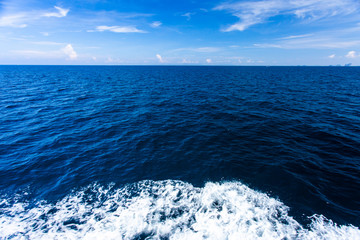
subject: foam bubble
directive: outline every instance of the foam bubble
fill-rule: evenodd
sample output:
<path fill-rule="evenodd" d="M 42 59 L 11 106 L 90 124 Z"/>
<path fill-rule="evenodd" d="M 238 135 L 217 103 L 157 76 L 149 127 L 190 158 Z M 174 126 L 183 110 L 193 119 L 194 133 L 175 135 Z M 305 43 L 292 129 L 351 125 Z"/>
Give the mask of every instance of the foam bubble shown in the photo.
<path fill-rule="evenodd" d="M 197 188 L 185 182 L 169 180 L 165 181 L 145 181 L 130 185 L 120 189 L 116 189 L 112 186 L 104 187 L 95 184 L 77 192 L 71 194 L 55 204 L 39 202 L 34 206 L 23 202 L 13 202 L 3 199 L 0 204 L 0 238 L 9 239 L 230 239 L 360 239 L 360 230 L 353 226 L 338 226 L 323 216 L 317 215 L 312 217 L 312 223 L 308 228 L 304 228 L 288 214 L 288 207 L 281 202 L 264 194 L 251 189 L 238 182 L 213 183 L 209 182 L 202 188 Z"/>

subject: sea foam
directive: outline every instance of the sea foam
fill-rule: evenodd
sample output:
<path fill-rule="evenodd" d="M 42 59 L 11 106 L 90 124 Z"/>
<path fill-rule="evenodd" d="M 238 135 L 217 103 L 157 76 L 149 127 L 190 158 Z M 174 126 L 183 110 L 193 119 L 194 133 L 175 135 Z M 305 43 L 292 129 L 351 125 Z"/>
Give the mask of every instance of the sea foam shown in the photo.
<path fill-rule="evenodd" d="M 181 181 L 167 180 L 165 181 L 144 181 L 116 189 L 112 184 L 106 187 L 96 184 L 75 192 L 54 204 L 44 202 L 30 203 L 3 198 L 0 204 L 0 239 L 154 239 L 301 239 L 360 239 L 360 229 L 354 226 L 339 226 L 321 215 L 311 216 L 312 222 L 309 226 L 303 226 L 292 217 L 288 215 L 289 208 L 279 201 L 263 193 L 251 189 L 240 182 L 206 183 L 204 187 L 198 188 Z"/>

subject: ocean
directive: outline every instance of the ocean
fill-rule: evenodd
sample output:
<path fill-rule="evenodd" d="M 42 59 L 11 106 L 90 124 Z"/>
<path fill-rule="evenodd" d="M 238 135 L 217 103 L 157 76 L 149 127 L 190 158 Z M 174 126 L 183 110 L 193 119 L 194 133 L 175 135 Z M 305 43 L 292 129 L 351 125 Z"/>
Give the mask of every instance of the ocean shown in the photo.
<path fill-rule="evenodd" d="M 360 239 L 360 67 L 265 67 L 181 66 L 0 66 L 0 239 L 338 239 Z"/>

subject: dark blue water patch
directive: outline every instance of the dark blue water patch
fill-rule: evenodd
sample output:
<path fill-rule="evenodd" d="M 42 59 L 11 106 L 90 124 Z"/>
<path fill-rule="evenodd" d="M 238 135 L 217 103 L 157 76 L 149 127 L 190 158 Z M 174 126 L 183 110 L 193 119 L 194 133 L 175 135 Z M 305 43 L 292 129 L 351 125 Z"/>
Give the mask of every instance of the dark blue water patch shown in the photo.
<path fill-rule="evenodd" d="M 206 181 L 239 180 L 254 189 L 260 190 L 280 199 L 287 205 L 297 220 L 306 222 L 309 215 L 322 214 L 340 224 L 360 225 L 360 200 L 358 196 L 360 179 L 360 68 L 312 67 L 167 67 L 141 66 L 104 67 L 90 66 L 0 66 L 0 188 L 3 195 L 26 191 L 28 198 L 56 201 L 68 195 L 71 191 L 94 183 L 123 185 L 145 180 L 160 180 L 169 179 L 186 181 L 196 186 L 203 186 Z"/>

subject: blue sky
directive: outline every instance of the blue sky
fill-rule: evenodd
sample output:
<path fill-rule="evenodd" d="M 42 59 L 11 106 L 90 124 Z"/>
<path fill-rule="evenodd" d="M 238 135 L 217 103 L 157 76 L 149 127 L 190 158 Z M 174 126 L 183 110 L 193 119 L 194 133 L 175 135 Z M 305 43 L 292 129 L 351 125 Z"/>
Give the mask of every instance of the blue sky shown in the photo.
<path fill-rule="evenodd" d="M 143 65 L 330 65 L 345 64 L 360 65 L 360 0 L 298 0 L 226 1 L 216 0 L 202 1 L 136 0 L 132 1 L 114 0 L 64 0 L 60 1 L 20 0 L 2 0 L 0 4 L 0 64 L 36 64 Z"/>

